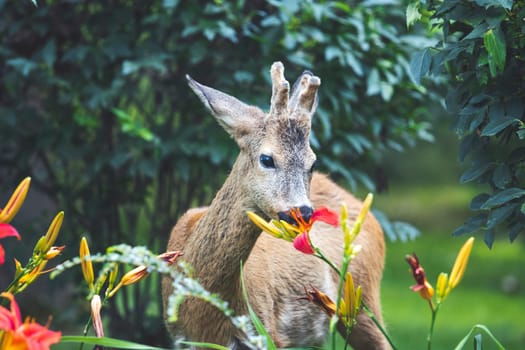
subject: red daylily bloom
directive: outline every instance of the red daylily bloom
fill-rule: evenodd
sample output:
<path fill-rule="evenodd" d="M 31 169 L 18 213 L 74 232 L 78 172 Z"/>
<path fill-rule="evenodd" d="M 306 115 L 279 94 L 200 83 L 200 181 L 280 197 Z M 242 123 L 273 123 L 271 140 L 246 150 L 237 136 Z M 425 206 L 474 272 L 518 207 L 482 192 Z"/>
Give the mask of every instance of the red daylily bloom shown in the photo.
<path fill-rule="evenodd" d="M 306 254 L 314 254 L 315 252 L 310 241 L 308 232 L 307 232 L 300 234 L 293 240 L 293 244 L 294 248 Z"/>
<path fill-rule="evenodd" d="M 431 284 L 427 281 L 425 273 L 423 268 L 420 264 L 418 258 L 414 252 L 412 255 L 407 255 L 406 259 L 410 266 L 412 271 L 413 276 L 417 284 L 411 287 L 411 291 L 412 290 L 419 293 L 421 297 L 425 299 L 430 301 L 434 294 L 434 290 Z"/>
<path fill-rule="evenodd" d="M 0 239 L 2 238 L 11 237 L 15 237 L 19 240 L 21 239 L 19 234 L 15 228 L 9 224 L 5 223 L 0 223 Z M 0 247 L 0 265 L 2 265 L 5 261 L 5 252 L 1 244 Z"/>
<path fill-rule="evenodd" d="M 2 293 L 0 296 L 4 297 L 10 300 L 11 304 L 10 310 L 4 307 L 0 306 L 0 328 L 3 332 L 3 337 L 0 346 L 1 349 L 26 350 L 49 350 L 51 345 L 59 342 L 61 337 L 61 332 L 50 331 L 47 327 L 41 325 L 28 318 L 23 323 L 19 308 L 12 293 Z"/>
<path fill-rule="evenodd" d="M 321 221 L 333 226 L 339 226 L 339 218 L 337 214 L 324 207 L 322 207 L 314 211 L 312 215 L 308 221 L 303 217 L 299 209 L 295 208 L 290 211 L 290 214 L 297 224 L 295 226 L 302 232 L 294 238 L 293 243 L 294 248 L 306 254 L 314 254 L 315 252 L 310 240 L 309 232 L 316 221 Z"/>

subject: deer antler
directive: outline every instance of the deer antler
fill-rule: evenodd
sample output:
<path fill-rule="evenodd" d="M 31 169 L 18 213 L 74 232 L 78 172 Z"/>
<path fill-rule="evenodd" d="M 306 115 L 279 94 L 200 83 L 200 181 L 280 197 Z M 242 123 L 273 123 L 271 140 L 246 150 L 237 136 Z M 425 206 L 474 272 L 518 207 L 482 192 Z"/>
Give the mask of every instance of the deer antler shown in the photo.
<path fill-rule="evenodd" d="M 271 100 L 270 115 L 281 115 L 287 110 L 289 95 L 289 91 L 290 87 L 289 82 L 285 80 L 284 73 L 284 67 L 282 62 L 274 62 L 270 68 L 272 83 L 272 95 Z"/>
<path fill-rule="evenodd" d="M 294 86 L 292 94 L 289 105 L 289 111 L 293 112 L 299 108 L 299 109 L 308 113 L 312 113 L 316 103 L 317 99 L 316 93 L 319 87 L 321 82 L 319 77 L 315 76 L 309 71 L 305 71 L 298 80 Z"/>

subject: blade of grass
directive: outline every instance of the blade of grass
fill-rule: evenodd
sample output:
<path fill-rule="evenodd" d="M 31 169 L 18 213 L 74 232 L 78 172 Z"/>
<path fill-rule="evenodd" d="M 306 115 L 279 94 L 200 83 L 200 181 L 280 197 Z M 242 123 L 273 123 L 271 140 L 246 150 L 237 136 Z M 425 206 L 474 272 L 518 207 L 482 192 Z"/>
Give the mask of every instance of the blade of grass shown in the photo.
<path fill-rule="evenodd" d="M 495 337 L 492 333 L 486 326 L 481 324 L 477 324 L 472 327 L 472 328 L 468 333 L 458 344 L 455 348 L 454 350 L 459 350 L 463 349 L 468 340 L 471 336 L 476 330 L 480 331 L 484 331 L 494 342 L 500 350 L 505 350 L 505 348 Z"/>
<path fill-rule="evenodd" d="M 245 285 L 244 281 L 243 272 L 243 265 L 241 261 L 241 284 L 243 296 L 245 300 L 250 317 L 253 324 L 258 333 L 262 336 L 264 336 L 267 342 L 267 350 L 277 350 L 277 348 L 266 329 L 265 329 L 264 325 L 260 319 L 256 314 L 249 303 L 248 296 Z"/>
<path fill-rule="evenodd" d="M 181 341 L 180 343 L 188 345 L 206 348 L 220 350 L 229 350 L 229 348 L 221 345 L 210 343 L 201 342 Z"/>
<path fill-rule="evenodd" d="M 84 336 L 62 336 L 60 343 L 81 343 L 88 344 L 121 349 L 151 350 L 167 350 L 169 349 L 140 344 L 138 343 L 122 340 L 106 337 Z"/>

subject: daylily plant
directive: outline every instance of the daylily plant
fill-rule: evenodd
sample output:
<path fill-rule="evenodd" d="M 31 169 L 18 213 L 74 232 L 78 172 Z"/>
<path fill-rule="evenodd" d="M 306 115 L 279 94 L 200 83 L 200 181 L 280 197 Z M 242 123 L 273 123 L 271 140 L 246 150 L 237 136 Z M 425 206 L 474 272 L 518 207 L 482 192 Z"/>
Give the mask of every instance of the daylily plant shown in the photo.
<path fill-rule="evenodd" d="M 343 296 L 339 301 L 339 306 L 337 314 L 342 324 L 338 325 L 339 329 L 344 331 L 343 334 L 349 334 L 354 325 L 357 323 L 357 317 L 362 305 L 362 291 L 361 286 L 355 287 L 351 272 L 347 272 L 344 284 L 344 291 Z M 320 307 L 322 311 L 326 313 L 330 318 L 334 316 L 336 312 L 337 306 L 331 299 L 329 296 L 314 287 L 309 290 L 305 290 L 306 296 L 304 299 L 308 300 Z"/>
<path fill-rule="evenodd" d="M 474 237 L 470 237 L 461 248 L 457 256 L 452 269 L 449 275 L 445 273 L 440 274 L 437 281 L 435 294 L 432 285 L 428 282 L 423 268 L 420 264 L 419 260 L 415 253 L 406 256 L 406 259 L 410 266 L 412 274 L 417 284 L 411 287 L 412 290 L 419 293 L 422 298 L 428 301 L 432 314 L 430 329 L 427 338 L 427 348 L 431 350 L 431 345 L 436 316 L 440 306 L 445 299 L 449 294 L 459 283 L 463 278 L 474 242 Z M 436 295 L 435 303 L 433 300 L 434 295 Z"/>
<path fill-rule="evenodd" d="M 50 331 L 47 326 L 43 326 L 28 317 L 23 323 L 20 310 L 12 293 L 2 293 L 1 296 L 9 300 L 11 304 L 10 309 L 0 306 L 0 349 L 21 350 L 48 350 L 52 344 L 59 343 L 61 336 L 61 332 Z"/>

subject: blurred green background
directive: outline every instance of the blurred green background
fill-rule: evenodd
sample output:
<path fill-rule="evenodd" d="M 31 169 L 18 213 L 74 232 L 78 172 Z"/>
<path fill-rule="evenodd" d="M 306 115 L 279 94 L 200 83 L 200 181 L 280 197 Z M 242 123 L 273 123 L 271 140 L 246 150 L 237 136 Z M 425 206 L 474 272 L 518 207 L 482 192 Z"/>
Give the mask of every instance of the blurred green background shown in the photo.
<path fill-rule="evenodd" d="M 402 349 L 423 348 L 430 317 L 426 303 L 408 288 L 413 284 L 404 256 L 416 251 L 433 284 L 440 271 L 448 272 L 465 237 L 452 238 L 452 232 L 473 214 L 468 209 L 471 198 L 487 189 L 458 183 L 463 170 L 457 159 L 459 140 L 451 129 L 451 118 L 438 105 L 447 90 L 446 80 L 427 79 L 424 86 L 416 85 L 410 71 L 410 57 L 420 48 L 434 45 L 438 33 L 417 27 L 407 32 L 406 13 L 408 1 L 333 1 L 319 2 L 294 0 L 242 1 L 80 1 L 18 2 L 0 0 L 0 76 L 0 204 L 24 176 L 32 176 L 32 186 L 24 208 L 14 222 L 24 241 L 3 240 L 8 260 L 0 269 L 0 290 L 8 283 L 14 272 L 13 256 L 24 262 L 38 236 L 42 234 L 57 211 L 65 210 L 65 222 L 58 243 L 69 246 L 60 259 L 76 257 L 80 236 L 87 235 L 93 252 L 102 252 L 110 244 L 144 245 L 158 253 L 164 249 L 171 226 L 188 207 L 207 204 L 224 179 L 238 150 L 187 88 L 184 77 L 188 73 L 198 80 L 267 110 L 270 94 L 268 69 L 273 61 L 283 60 L 290 83 L 305 69 L 311 69 L 322 78 L 319 109 L 313 121 L 312 145 L 320 160 L 320 170 L 362 197 L 370 190 L 376 194 L 374 208 L 387 215 L 383 223 L 390 227 L 383 287 L 384 316 L 392 335 Z M 464 281 L 454 290 L 439 313 L 435 332 L 436 350 L 453 348 L 474 323 L 486 324 L 509 349 L 519 349 L 525 341 L 524 305 L 523 241 L 496 240 L 492 251 L 483 244 L 481 235 L 475 233 L 477 240 Z M 139 284 L 122 290 L 103 312 L 108 335 L 164 347 L 169 343 L 162 323 L 158 279 L 153 275 Z M 52 328 L 77 335 L 89 315 L 87 291 L 77 270 L 49 282 L 44 276 L 18 298 L 23 313 L 44 321 L 53 314 Z"/>

